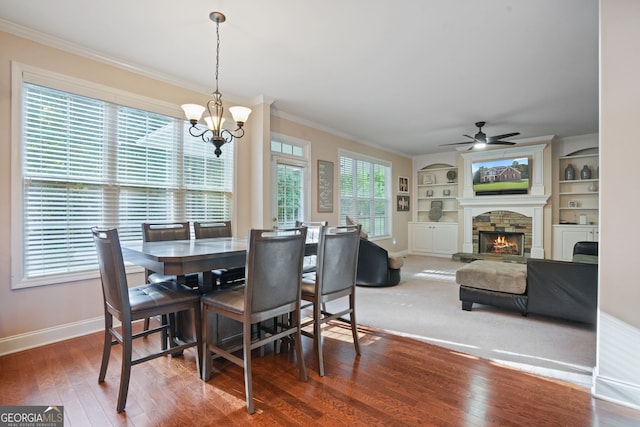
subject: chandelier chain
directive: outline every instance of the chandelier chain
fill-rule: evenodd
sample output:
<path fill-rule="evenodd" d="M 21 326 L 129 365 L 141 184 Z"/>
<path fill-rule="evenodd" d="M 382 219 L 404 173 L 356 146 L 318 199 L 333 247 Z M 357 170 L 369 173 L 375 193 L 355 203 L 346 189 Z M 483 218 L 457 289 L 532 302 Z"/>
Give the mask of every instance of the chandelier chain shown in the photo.
<path fill-rule="evenodd" d="M 219 91 L 218 85 L 219 67 L 219 60 L 220 46 L 219 25 L 219 21 L 216 21 L 216 36 L 217 40 L 216 51 L 216 66 L 215 73 L 216 89 L 216 93 L 220 92 Z"/>

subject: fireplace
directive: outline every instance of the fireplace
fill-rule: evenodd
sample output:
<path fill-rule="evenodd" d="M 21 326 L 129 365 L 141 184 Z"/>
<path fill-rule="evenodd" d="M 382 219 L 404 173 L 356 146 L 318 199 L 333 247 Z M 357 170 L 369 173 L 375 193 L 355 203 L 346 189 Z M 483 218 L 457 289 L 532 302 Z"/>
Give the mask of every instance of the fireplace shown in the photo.
<path fill-rule="evenodd" d="M 483 253 L 501 255 L 509 255 L 524 256 L 524 233 L 499 231 L 479 231 L 478 246 L 478 253 L 483 254 Z"/>

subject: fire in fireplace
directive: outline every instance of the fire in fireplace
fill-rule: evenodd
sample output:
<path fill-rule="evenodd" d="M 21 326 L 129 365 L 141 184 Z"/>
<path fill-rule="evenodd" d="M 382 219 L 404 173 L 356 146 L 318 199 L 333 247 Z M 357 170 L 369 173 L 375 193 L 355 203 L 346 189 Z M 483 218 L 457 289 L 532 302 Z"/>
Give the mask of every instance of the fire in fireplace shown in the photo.
<path fill-rule="evenodd" d="M 502 255 L 513 255 L 522 256 L 524 249 L 524 233 L 497 231 L 479 231 L 479 253 L 484 253 Z"/>

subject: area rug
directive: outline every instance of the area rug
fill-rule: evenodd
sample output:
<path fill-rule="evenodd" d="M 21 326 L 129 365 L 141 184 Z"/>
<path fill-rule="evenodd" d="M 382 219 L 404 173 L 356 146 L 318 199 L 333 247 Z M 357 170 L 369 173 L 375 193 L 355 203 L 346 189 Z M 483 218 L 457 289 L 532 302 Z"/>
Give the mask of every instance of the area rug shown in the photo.
<path fill-rule="evenodd" d="M 416 256 L 406 256 L 402 273 L 402 280 L 398 286 L 386 288 L 374 288 L 358 287 L 356 293 L 356 314 L 358 323 L 384 330 L 388 332 L 411 337 L 473 356 L 491 360 L 504 365 L 591 388 L 593 368 L 596 360 L 596 333 L 594 328 L 584 324 L 531 315 L 526 317 L 519 313 L 483 305 L 474 304 L 472 312 L 462 311 L 458 295 L 459 288 L 455 281 L 455 271 L 466 264 L 447 258 Z"/>

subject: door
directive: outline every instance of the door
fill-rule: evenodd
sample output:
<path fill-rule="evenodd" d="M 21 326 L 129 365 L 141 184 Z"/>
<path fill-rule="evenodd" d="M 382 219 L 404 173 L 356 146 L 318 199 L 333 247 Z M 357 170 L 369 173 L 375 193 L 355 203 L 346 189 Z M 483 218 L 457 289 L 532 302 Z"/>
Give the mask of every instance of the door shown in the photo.
<path fill-rule="evenodd" d="M 308 143 L 282 136 L 272 137 L 271 149 L 272 155 L 272 188 L 271 193 L 273 198 L 271 202 L 272 206 L 272 228 L 283 228 L 295 226 L 296 221 L 310 220 L 309 188 L 310 188 L 307 156 L 308 150 Z"/>

